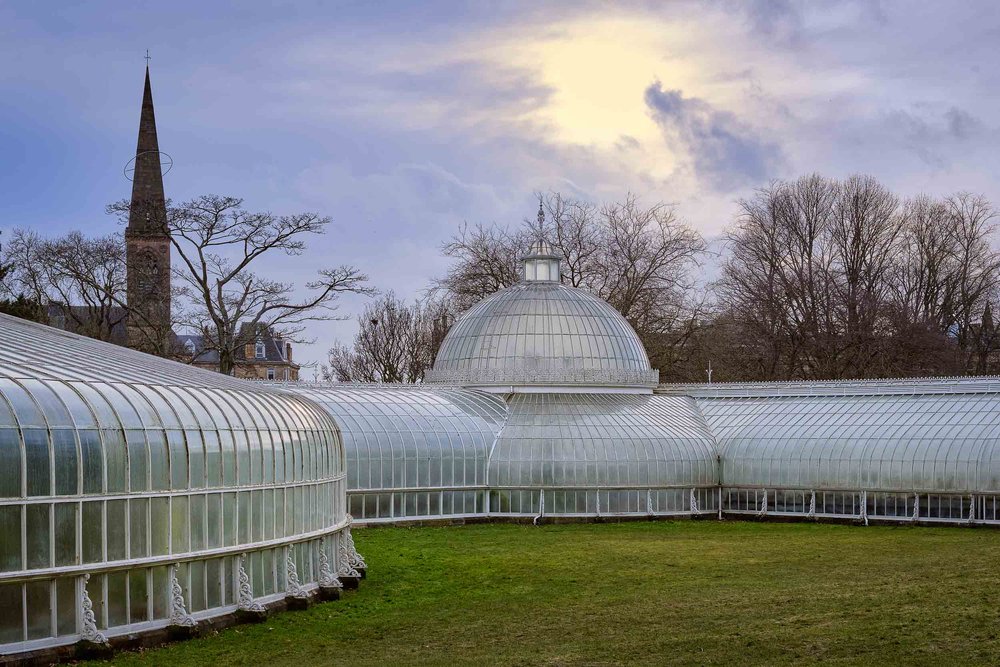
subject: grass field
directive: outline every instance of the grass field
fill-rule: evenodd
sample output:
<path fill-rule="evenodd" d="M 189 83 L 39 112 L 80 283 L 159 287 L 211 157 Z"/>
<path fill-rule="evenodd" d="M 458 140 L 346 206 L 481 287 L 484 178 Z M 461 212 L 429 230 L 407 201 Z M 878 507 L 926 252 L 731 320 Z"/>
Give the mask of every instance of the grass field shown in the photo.
<path fill-rule="evenodd" d="M 684 521 L 674 522 L 532 526 L 499 525 L 429 528 L 380 528 L 355 531 L 356 541 L 370 568 L 360 590 L 337 601 L 274 616 L 263 624 L 239 626 L 214 635 L 143 653 L 120 654 L 115 663 L 126 665 L 271 665 L 660 664 L 800 664 L 823 661 L 851 664 L 1000 664 L 1000 531 L 953 528 L 863 527 L 808 524 Z"/>

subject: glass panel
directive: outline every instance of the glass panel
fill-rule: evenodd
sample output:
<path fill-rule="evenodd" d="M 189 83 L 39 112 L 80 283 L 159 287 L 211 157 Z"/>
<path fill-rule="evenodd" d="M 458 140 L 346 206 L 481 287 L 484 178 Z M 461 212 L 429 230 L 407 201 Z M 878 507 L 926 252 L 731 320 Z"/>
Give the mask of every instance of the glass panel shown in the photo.
<path fill-rule="evenodd" d="M 96 501 L 82 503 L 82 529 L 83 551 L 83 562 L 88 563 L 99 562 L 103 560 L 103 546 L 104 542 L 103 529 L 103 502 Z"/>
<path fill-rule="evenodd" d="M 29 640 L 53 636 L 52 615 L 51 583 L 47 581 L 40 582 L 29 582 L 25 584 L 25 603 L 27 614 L 27 636 Z"/>
<path fill-rule="evenodd" d="M 21 476 L 22 468 L 20 439 L 18 430 L 7 428 L 0 428 L 0 497 L 19 497 L 21 493 Z"/>
<path fill-rule="evenodd" d="M 5 618 L 13 620 L 0 623 L 0 644 L 23 641 L 24 637 L 23 621 L 13 619 L 23 619 L 23 611 L 22 584 L 0 584 L 0 609 L 5 610 Z"/>
<path fill-rule="evenodd" d="M 50 525 L 49 520 L 50 508 L 49 504 L 33 504 L 25 506 L 26 518 L 26 530 L 27 542 L 26 546 L 27 564 L 28 569 L 51 567 L 50 546 Z"/>
<path fill-rule="evenodd" d="M 0 571 L 12 571 L 21 569 L 21 506 L 0 506 Z"/>
<path fill-rule="evenodd" d="M 30 428 L 22 430 L 25 452 L 27 492 L 28 496 L 44 496 L 51 495 L 50 466 L 50 457 L 48 433 L 43 429 Z"/>
<path fill-rule="evenodd" d="M 76 542 L 77 513 L 78 509 L 77 503 L 56 503 L 55 508 L 54 525 L 54 542 L 55 566 L 76 565 L 79 561 Z"/>

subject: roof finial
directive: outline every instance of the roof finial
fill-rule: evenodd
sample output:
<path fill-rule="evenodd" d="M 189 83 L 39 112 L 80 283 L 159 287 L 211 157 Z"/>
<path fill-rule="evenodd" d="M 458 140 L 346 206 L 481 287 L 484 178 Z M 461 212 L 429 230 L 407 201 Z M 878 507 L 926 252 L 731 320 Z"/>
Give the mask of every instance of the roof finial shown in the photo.
<path fill-rule="evenodd" d="M 147 62 L 147 69 L 149 66 L 149 62 L 151 59 L 150 54 L 149 56 L 149 51 L 147 48 L 146 52 L 145 59 Z"/>
<path fill-rule="evenodd" d="M 545 218 L 545 215 L 543 207 L 543 199 L 542 195 L 539 195 L 539 207 L 537 216 L 538 224 L 538 231 L 539 239 L 541 239 L 543 235 L 543 231 Z"/>

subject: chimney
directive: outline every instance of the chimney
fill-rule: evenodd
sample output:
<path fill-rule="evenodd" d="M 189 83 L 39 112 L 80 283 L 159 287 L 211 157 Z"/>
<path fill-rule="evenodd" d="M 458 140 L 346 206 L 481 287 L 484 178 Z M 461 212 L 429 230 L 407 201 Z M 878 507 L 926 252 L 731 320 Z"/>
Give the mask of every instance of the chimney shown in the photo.
<path fill-rule="evenodd" d="M 245 346 L 244 355 L 246 360 L 251 360 L 255 358 L 255 345 L 252 343 L 246 343 Z"/>
<path fill-rule="evenodd" d="M 292 362 L 292 346 L 291 342 L 285 342 L 285 357 L 287 362 Z"/>

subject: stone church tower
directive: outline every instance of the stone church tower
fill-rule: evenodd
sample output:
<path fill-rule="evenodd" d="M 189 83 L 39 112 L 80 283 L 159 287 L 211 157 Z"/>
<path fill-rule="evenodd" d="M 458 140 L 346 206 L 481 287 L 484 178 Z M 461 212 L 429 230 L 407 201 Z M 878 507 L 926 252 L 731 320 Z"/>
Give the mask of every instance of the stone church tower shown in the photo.
<path fill-rule="evenodd" d="M 127 298 L 129 309 L 127 329 L 128 345 L 133 348 L 165 356 L 169 354 L 173 338 L 170 316 L 170 237 L 166 222 L 166 208 L 148 65 L 147 66 L 134 168 L 130 215 L 125 232 L 127 265 Z"/>

